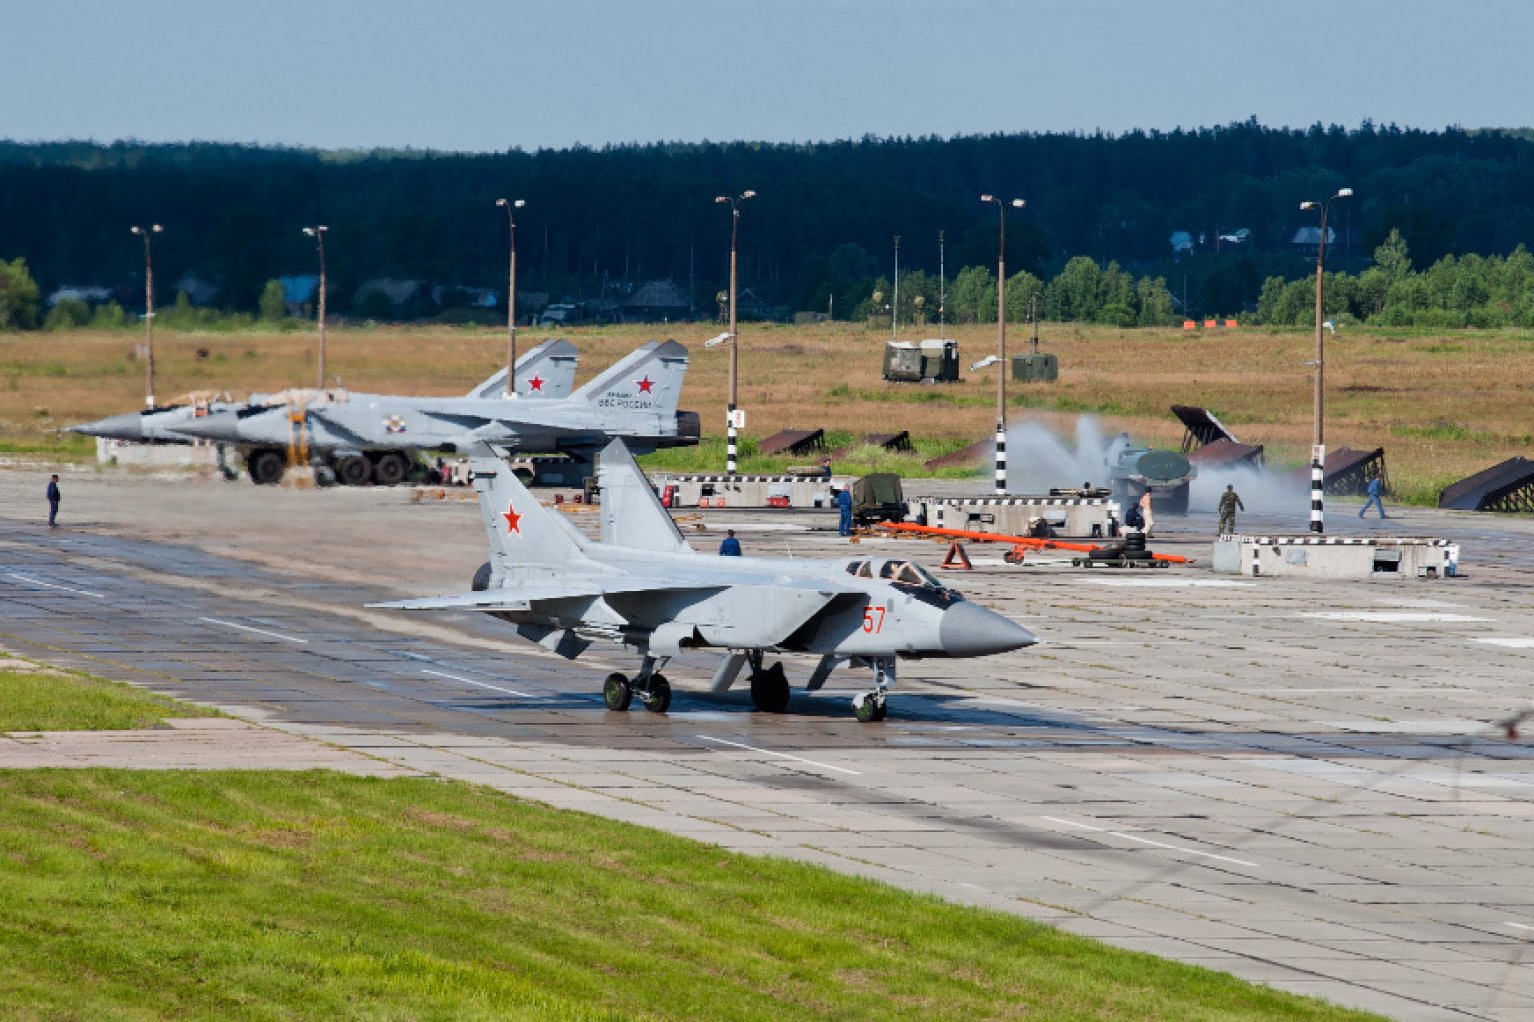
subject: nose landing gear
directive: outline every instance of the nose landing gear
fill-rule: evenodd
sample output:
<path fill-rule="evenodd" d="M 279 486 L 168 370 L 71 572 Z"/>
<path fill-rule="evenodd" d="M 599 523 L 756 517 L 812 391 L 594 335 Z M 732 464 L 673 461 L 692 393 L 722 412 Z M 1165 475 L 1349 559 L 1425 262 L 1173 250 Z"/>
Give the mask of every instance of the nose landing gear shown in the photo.
<path fill-rule="evenodd" d="M 859 693 L 852 701 L 854 712 L 857 720 L 862 723 L 883 721 L 887 714 L 887 690 L 895 685 L 895 662 L 893 658 L 871 658 L 869 662 L 874 674 L 875 691 L 867 693 Z"/>

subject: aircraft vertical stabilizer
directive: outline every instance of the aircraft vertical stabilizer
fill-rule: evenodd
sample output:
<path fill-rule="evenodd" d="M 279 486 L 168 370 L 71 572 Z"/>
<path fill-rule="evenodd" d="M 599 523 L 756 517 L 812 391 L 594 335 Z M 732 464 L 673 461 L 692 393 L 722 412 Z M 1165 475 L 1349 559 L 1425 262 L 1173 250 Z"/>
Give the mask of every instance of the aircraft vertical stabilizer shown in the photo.
<path fill-rule="evenodd" d="M 550 339 L 542 342 L 522 355 L 516 362 L 517 379 L 516 391 L 519 398 L 551 398 L 556 399 L 568 397 L 572 391 L 579 357 L 574 345 L 562 339 Z M 507 372 L 503 367 L 467 394 L 468 398 L 493 399 L 504 397 Z"/>
<path fill-rule="evenodd" d="M 691 551 L 690 546 L 657 498 L 651 485 L 622 442 L 616 438 L 599 454 L 598 479 L 601 495 L 601 539 L 603 543 L 638 549 L 667 552 Z"/>
<path fill-rule="evenodd" d="M 536 566 L 554 569 L 588 562 L 584 549 L 587 541 L 562 513 L 548 510 L 519 482 L 510 468 L 484 444 L 477 446 L 471 461 L 475 488 L 479 496 L 483 520 L 489 536 L 493 558 L 501 569 L 515 565 Z"/>
<path fill-rule="evenodd" d="M 688 365 L 688 350 L 677 341 L 650 341 L 598 376 L 572 395 L 572 399 L 581 398 L 602 409 L 613 411 L 629 410 L 647 414 L 658 414 L 668 419 L 675 415 Z"/>

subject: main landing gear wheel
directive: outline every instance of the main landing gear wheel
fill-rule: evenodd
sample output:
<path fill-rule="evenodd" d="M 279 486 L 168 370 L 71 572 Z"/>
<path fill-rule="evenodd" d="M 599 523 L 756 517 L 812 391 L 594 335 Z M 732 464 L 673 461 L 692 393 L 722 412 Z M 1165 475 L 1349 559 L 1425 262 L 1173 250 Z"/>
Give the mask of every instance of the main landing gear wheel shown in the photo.
<path fill-rule="evenodd" d="M 285 470 L 285 456 L 276 450 L 263 449 L 250 454 L 247 460 L 247 468 L 253 482 L 257 485 L 273 485 L 279 482 Z"/>
<path fill-rule="evenodd" d="M 630 708 L 633 691 L 626 676 L 616 672 L 611 674 L 606 678 L 603 689 L 604 702 L 608 709 L 614 711 L 625 711 Z"/>
<path fill-rule="evenodd" d="M 352 455 L 340 459 L 335 466 L 336 476 L 344 486 L 362 486 L 367 484 L 372 476 L 373 468 L 370 462 L 364 457 L 356 455 Z"/>
<path fill-rule="evenodd" d="M 754 704 L 760 711 L 778 713 L 783 712 L 789 704 L 791 693 L 781 662 L 775 662 L 770 668 L 753 672 L 751 679 L 751 696 Z"/>
<path fill-rule="evenodd" d="M 659 673 L 652 675 L 648 692 L 643 695 L 643 703 L 646 710 L 655 713 L 666 713 L 671 703 L 671 691 L 668 680 Z"/>
<path fill-rule="evenodd" d="M 853 706 L 856 718 L 860 723 L 883 721 L 887 714 L 887 704 L 885 699 L 880 693 L 859 693 L 853 700 Z"/>
<path fill-rule="evenodd" d="M 373 467 L 375 479 L 379 485 L 388 486 L 397 485 L 403 481 L 407 473 L 407 463 L 402 456 L 394 452 L 379 455 Z"/>

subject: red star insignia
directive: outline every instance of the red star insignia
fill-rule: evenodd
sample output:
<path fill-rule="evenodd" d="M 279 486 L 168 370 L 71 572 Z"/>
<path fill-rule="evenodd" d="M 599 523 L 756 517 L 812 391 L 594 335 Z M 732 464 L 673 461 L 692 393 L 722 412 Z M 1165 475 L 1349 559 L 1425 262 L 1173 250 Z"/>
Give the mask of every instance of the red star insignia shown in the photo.
<path fill-rule="evenodd" d="M 535 375 L 534 377 L 530 378 L 528 382 L 530 391 L 541 392 L 544 382 L 539 376 Z"/>
<path fill-rule="evenodd" d="M 508 521 L 508 535 L 513 532 L 520 534 L 520 520 L 523 516 L 515 512 L 514 503 L 508 501 L 508 511 L 501 515 Z"/>
<path fill-rule="evenodd" d="M 655 381 L 653 381 L 647 376 L 637 381 L 636 381 L 640 394 L 651 394 Z"/>

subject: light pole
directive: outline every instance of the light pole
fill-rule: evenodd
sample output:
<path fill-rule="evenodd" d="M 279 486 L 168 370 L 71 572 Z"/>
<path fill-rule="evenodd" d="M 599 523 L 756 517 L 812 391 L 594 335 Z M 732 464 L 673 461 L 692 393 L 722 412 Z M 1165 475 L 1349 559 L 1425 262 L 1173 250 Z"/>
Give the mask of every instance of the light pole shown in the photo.
<path fill-rule="evenodd" d="M 894 276 L 892 306 L 892 341 L 898 341 L 899 280 L 899 261 L 900 235 L 894 235 Z"/>
<path fill-rule="evenodd" d="M 998 358 L 995 490 L 996 494 L 1005 494 L 1007 490 L 1005 384 L 1007 369 L 1005 330 L 1005 217 L 1008 206 L 1020 209 L 1025 207 L 1025 200 L 1013 199 L 1008 204 L 991 194 L 983 194 L 980 199 L 984 203 L 994 203 L 998 209 L 1000 230 L 999 241 L 997 287 L 997 304 Z"/>
<path fill-rule="evenodd" d="M 727 422 L 727 474 L 734 475 L 737 469 L 737 413 L 738 348 L 737 341 L 737 245 L 741 203 L 756 196 L 756 191 L 747 189 L 734 198 L 726 195 L 716 196 L 715 203 L 728 203 L 731 208 L 732 225 L 730 255 L 729 310 L 728 330 L 730 345 L 730 350 Z"/>
<path fill-rule="evenodd" d="M 508 298 L 508 335 L 507 376 L 505 393 L 508 398 L 515 397 L 516 327 L 515 314 L 516 276 L 516 252 L 514 210 L 525 207 L 525 201 L 520 199 L 514 200 L 498 198 L 495 205 L 506 208 L 509 230 L 510 244 Z"/>
<path fill-rule="evenodd" d="M 311 227 L 303 227 L 303 234 L 316 238 L 320 272 L 318 288 L 317 313 L 318 337 L 319 342 L 317 388 L 323 390 L 325 386 L 326 366 L 326 345 L 325 322 L 326 298 L 326 278 L 324 237 L 329 228 L 322 224 Z"/>
<path fill-rule="evenodd" d="M 1324 415 L 1323 268 L 1328 229 L 1327 224 L 1330 206 L 1336 200 L 1352 197 L 1352 188 L 1341 188 L 1324 202 L 1306 201 L 1300 204 L 1301 211 L 1318 210 L 1320 215 L 1315 285 L 1315 339 L 1312 465 L 1312 500 L 1310 530 L 1315 533 L 1324 533 Z"/>
<path fill-rule="evenodd" d="M 154 318 L 151 240 L 152 235 L 163 232 L 162 224 L 152 224 L 146 229 L 137 225 L 130 227 L 131 233 L 142 236 L 144 244 L 146 284 L 145 282 L 146 306 L 145 320 L 146 330 L 146 408 L 155 409 L 155 380 L 153 322 Z"/>

